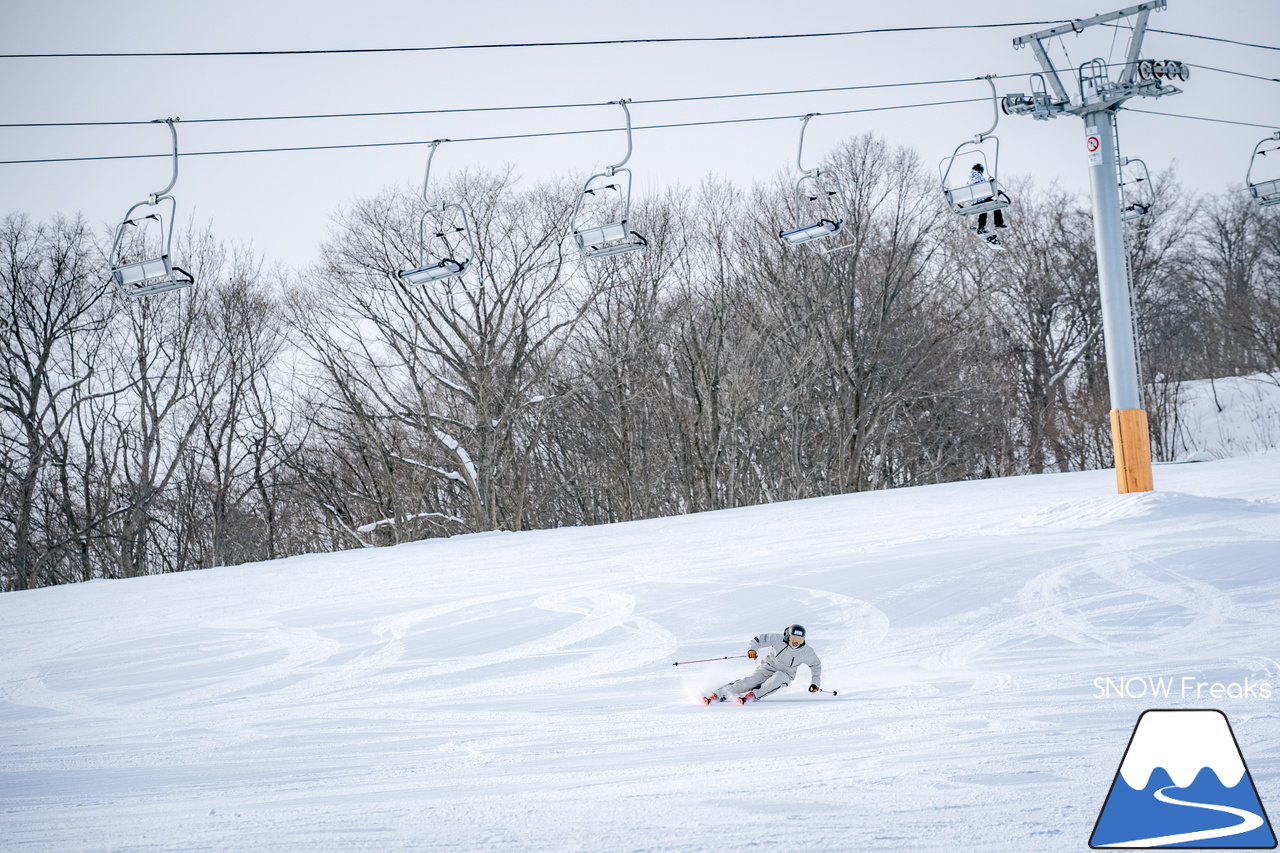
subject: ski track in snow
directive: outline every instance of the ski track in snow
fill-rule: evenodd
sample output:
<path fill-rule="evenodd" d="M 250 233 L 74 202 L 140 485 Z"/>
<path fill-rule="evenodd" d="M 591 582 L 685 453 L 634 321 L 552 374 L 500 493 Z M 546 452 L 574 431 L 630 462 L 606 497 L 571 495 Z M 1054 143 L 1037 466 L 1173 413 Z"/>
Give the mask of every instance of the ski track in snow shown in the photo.
<path fill-rule="evenodd" d="M 758 850 L 1084 850 L 1134 721 L 1152 700 L 1095 699 L 1093 678 L 1124 675 L 1192 675 L 1206 681 L 1272 680 L 1278 698 L 1214 702 L 1232 716 L 1264 801 L 1273 793 L 1280 679 L 1280 456 L 1156 468 L 1158 493 L 1115 497 L 1112 471 L 904 489 L 604 527 L 471 537 L 201 572 L 0 595 L 0 845 L 10 851 L 192 850 L 679 851 L 728 845 Z M 834 696 L 807 694 L 807 669 L 786 690 L 748 707 L 696 705 L 697 695 L 752 670 L 746 659 L 672 668 L 672 661 L 743 653 L 752 634 L 805 623 Z"/>

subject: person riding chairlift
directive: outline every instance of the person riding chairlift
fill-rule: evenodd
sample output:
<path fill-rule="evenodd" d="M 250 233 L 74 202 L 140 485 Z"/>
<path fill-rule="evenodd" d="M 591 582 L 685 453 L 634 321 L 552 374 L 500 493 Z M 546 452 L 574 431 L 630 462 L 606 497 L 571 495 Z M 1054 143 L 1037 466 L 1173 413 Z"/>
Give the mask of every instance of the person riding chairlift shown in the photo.
<path fill-rule="evenodd" d="M 973 164 L 969 181 L 970 185 L 988 180 L 983 164 L 979 162 Z M 986 227 L 987 219 L 987 211 L 978 214 L 976 234 L 985 235 L 989 233 Z M 1001 209 L 995 209 L 994 214 L 994 227 L 998 229 L 1007 227 Z M 1008 202 L 1008 197 L 1001 189 L 999 196 Z M 978 200 L 982 202 L 988 201 L 990 197 Z"/>

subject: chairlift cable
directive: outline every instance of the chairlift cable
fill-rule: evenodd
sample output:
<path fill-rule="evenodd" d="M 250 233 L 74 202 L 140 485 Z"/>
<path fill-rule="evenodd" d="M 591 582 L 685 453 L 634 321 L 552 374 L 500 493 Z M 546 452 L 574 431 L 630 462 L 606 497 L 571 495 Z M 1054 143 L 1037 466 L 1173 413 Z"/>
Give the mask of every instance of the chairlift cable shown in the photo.
<path fill-rule="evenodd" d="M 1146 33 L 1157 33 L 1181 37 L 1205 40 L 1259 49 L 1274 50 L 1280 50 L 1280 46 L 1276 46 L 1245 42 L 1226 38 L 1166 30 L 1147 27 Z M 1103 26 L 1117 27 L 1121 25 L 1112 23 L 1108 23 Z"/>
<path fill-rule="evenodd" d="M 430 140 L 414 140 L 409 141 L 270 148 L 183 152 L 183 157 L 295 152 L 409 146 L 430 144 Z M 450 139 L 454 143 L 486 142 L 618 132 L 619 128 L 603 128 Z M 653 130 L 787 120 L 803 118 L 803 113 L 779 116 L 771 116 L 638 126 L 633 130 Z M 0 161 L 2 165 L 144 159 L 171 156 L 167 154 L 136 154 L 87 157 L 54 158 Z M 825 112 L 824 115 L 841 115 L 986 102 L 987 98 L 966 99 Z"/>
<path fill-rule="evenodd" d="M 583 102 L 581 103 L 546 104 L 441 109 L 324 114 L 210 118 L 183 120 L 185 124 L 359 118 L 484 113 L 490 112 L 593 108 L 604 106 L 610 102 Z M 631 103 L 639 105 L 685 103 L 703 101 L 834 93 L 878 89 L 970 83 L 973 77 L 950 79 L 874 84 L 840 87 L 829 87 L 809 89 L 645 99 L 633 99 Z M 0 128 L 90 127 L 95 126 L 126 126 L 151 124 L 154 120 L 126 120 L 122 121 L 19 123 L 0 123 Z M 997 75 L 1005 79 L 1033 76 L 1034 71 L 1010 75 Z"/>
<path fill-rule="evenodd" d="M 390 117 L 590 108 L 602 107 L 608 102 L 584 102 L 578 103 L 521 105 L 505 106 L 319 114 L 284 115 L 185 119 L 184 124 L 226 123 Z M 854 86 L 725 94 L 643 99 L 634 99 L 632 103 L 640 105 L 663 104 L 846 92 L 880 89 L 971 83 L 974 77 L 874 84 Z M 31 128 L 135 126 L 152 124 L 155 120 L 117 120 L 107 121 L 0 123 L 0 129 Z M 1269 82 L 1280 82 L 1280 78 L 1268 77 L 1186 62 L 1189 67 Z M 1033 76 L 1035 71 L 1013 74 L 1000 74 L 995 76 L 1005 80 Z M 1108 68 L 1121 66 L 1125 63 L 1107 63 Z"/>
<path fill-rule="evenodd" d="M 1269 77 L 1241 72 L 1193 63 L 1184 63 L 1189 67 L 1198 68 L 1202 70 L 1216 72 L 1234 76 L 1238 76 L 1268 82 L 1275 82 L 1280 83 L 1280 78 L 1274 77 Z"/>
<path fill-rule="evenodd" d="M 1229 120 L 1216 118 L 1169 113 L 1123 106 L 1118 108 L 1131 112 L 1167 117 L 1225 124 L 1261 128 L 1273 130 L 1280 129 L 1280 124 L 1266 124 Z"/>
<path fill-rule="evenodd" d="M 865 30 L 763 35 L 632 39 L 611 39 L 556 42 L 501 43 L 409 47 L 281 50 L 131 52 L 100 52 L 33 54 L 0 54 L 0 59 L 132 58 L 322 55 L 401 53 L 524 48 L 599 46 L 609 45 L 703 43 L 823 38 L 862 35 L 1040 26 L 1064 23 L 1062 19 L 1049 21 L 1031 21 L 1000 23 L 878 28 Z"/>
<path fill-rule="evenodd" d="M 334 145 L 182 152 L 181 157 L 300 152 L 408 146 L 430 144 L 430 140 L 342 144 Z M 152 159 L 172 156 L 168 154 L 134 154 L 79 157 L 10 160 L 0 160 L 0 165 L 16 165 L 144 159 Z M 451 139 L 455 143 L 500 141 L 616 132 L 617 128 L 601 128 L 567 131 L 560 131 Z M 652 130 L 788 120 L 803 118 L 803 114 L 638 126 L 634 130 Z M 987 97 L 826 112 L 823 115 L 841 115 L 986 102 Z M 1268 129 L 1280 129 L 1280 124 L 1266 124 L 1169 113 L 1122 106 L 1123 110 L 1160 116 Z"/>

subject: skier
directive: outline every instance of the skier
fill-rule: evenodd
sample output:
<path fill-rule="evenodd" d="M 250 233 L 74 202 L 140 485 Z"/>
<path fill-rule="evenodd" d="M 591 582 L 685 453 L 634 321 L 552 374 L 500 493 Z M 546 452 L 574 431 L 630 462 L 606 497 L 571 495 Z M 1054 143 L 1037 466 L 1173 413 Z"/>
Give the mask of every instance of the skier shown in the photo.
<path fill-rule="evenodd" d="M 730 695 L 736 695 L 738 705 L 760 699 L 787 685 L 795 677 L 799 663 L 808 665 L 811 675 L 810 693 L 820 690 L 821 663 L 816 653 L 806 645 L 806 633 L 803 626 L 796 624 L 788 627 L 781 633 L 765 633 L 753 638 L 746 656 L 752 659 L 758 659 L 757 649 L 769 647 L 770 651 L 753 673 L 742 679 L 725 685 L 703 699 L 703 704 L 708 705 L 714 701 L 726 701 Z"/>
<path fill-rule="evenodd" d="M 983 212 L 978 215 L 976 233 L 995 246 L 1000 246 L 999 239 L 994 235 L 990 235 L 986 227 L 987 213 Z M 988 180 L 982 163 L 976 163 L 972 166 L 970 178 L 968 182 L 970 185 L 983 182 Z M 994 227 L 998 229 L 1006 228 L 1002 210 L 997 208 L 994 212 Z M 991 200 L 989 198 L 979 199 L 974 203 L 979 203 Z M 1000 190 L 999 195 L 1007 201 L 1008 197 Z"/>

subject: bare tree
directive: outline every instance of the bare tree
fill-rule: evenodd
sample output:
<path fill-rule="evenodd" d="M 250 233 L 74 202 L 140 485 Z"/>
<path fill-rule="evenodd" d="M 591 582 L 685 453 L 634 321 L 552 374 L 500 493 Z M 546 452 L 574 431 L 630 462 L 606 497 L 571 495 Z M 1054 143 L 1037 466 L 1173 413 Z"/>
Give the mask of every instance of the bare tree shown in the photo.
<path fill-rule="evenodd" d="M 587 276 L 571 276 L 564 240 L 571 196 L 563 184 L 519 190 L 510 174 L 456 177 L 452 195 L 470 199 L 476 254 L 465 278 L 423 287 L 407 285 L 396 275 L 416 254 L 418 201 L 395 191 L 359 203 L 343 217 L 312 280 L 329 295 L 297 300 L 296 324 L 312 352 L 330 397 L 331 427 L 356 427 L 348 442 L 370 463 L 360 466 L 382 484 L 375 490 L 366 482 L 354 513 L 340 522 L 358 533 L 372 533 L 381 524 L 399 542 L 432 531 L 520 529 L 528 512 L 533 459 L 555 392 L 550 385 L 555 363 L 571 332 L 598 293 L 599 282 Z"/>
<path fill-rule="evenodd" d="M 177 523 L 179 517 L 164 506 L 167 490 L 181 472 L 193 470 L 187 455 L 202 412 L 219 390 L 201 373 L 196 351 L 207 294 L 198 284 L 194 288 L 145 299 L 129 300 L 119 312 L 112 330 L 115 362 L 112 366 L 117 383 L 127 383 L 125 392 L 114 396 L 109 416 L 115 446 L 115 499 L 118 505 L 111 539 L 104 542 L 114 575 L 128 577 L 194 567 L 184 561 L 182 544 L 186 536 Z M 208 231 L 196 232 L 189 227 L 183 239 L 185 256 L 197 282 L 215 279 L 224 261 L 224 248 Z"/>
<path fill-rule="evenodd" d="M 4 500 L 0 502 L 5 557 L 4 587 L 20 589 L 69 579 L 64 568 L 68 547 L 78 546 L 98 522 L 77 499 L 72 485 L 73 469 L 91 461 L 73 456 L 71 433 L 76 415 L 96 398 L 89 384 L 96 368 L 99 343 L 108 316 L 99 307 L 105 291 L 94 240 L 82 220 L 57 219 L 37 226 L 21 215 L 9 215 L 0 224 L 0 245 L 4 254 L 1 305 L 4 330 L 4 357 L 0 364 L 0 457 Z"/>

